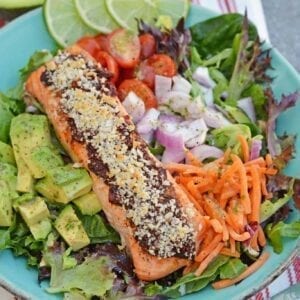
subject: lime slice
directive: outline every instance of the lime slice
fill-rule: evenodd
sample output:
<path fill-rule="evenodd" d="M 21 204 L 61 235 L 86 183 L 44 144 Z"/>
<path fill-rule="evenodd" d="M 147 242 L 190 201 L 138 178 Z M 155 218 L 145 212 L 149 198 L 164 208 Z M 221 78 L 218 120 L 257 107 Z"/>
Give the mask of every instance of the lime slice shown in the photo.
<path fill-rule="evenodd" d="M 105 33 L 109 33 L 120 26 L 115 22 L 111 15 L 110 15 L 106 6 L 105 0 L 75 0 L 75 4 L 78 12 L 81 17 L 86 24 L 90 27 L 100 32 Z"/>
<path fill-rule="evenodd" d="M 137 19 L 141 19 L 146 22 L 153 24 L 154 20 L 157 16 L 157 11 L 155 1 L 147 0 L 106 0 L 107 7 L 109 12 L 118 24 L 124 28 L 137 32 Z"/>
<path fill-rule="evenodd" d="M 157 0 L 157 16 L 164 16 L 162 15 L 170 16 L 172 20 L 173 26 L 174 27 L 176 26 L 178 22 L 182 17 L 186 18 L 188 14 L 190 4 L 190 0 Z"/>
<path fill-rule="evenodd" d="M 50 33 L 55 40 L 60 45 L 64 47 L 72 44 L 77 41 L 81 37 L 87 35 L 95 35 L 96 31 L 87 26 L 82 20 L 77 11 L 75 5 L 74 0 L 46 0 L 44 7 L 44 13 L 47 26 Z"/>
<path fill-rule="evenodd" d="M 11 9 L 15 9 L 28 7 L 37 6 L 43 4 L 44 0 L 0 0 L 0 8 Z"/>

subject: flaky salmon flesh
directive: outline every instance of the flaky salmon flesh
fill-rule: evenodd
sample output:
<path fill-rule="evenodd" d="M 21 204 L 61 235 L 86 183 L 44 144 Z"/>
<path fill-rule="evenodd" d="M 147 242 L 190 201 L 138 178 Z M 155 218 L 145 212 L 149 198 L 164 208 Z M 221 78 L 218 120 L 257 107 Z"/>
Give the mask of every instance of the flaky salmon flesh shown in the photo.
<path fill-rule="evenodd" d="M 73 46 L 57 54 L 54 59 L 31 74 L 25 85 L 27 96 L 40 104 L 53 126 L 57 136 L 70 157 L 89 171 L 93 181 L 93 190 L 97 195 L 109 222 L 120 235 L 129 254 L 132 258 L 135 272 L 141 280 L 152 281 L 163 277 L 187 265 L 195 256 L 199 246 L 199 241 L 205 229 L 205 221 L 203 217 L 194 207 L 186 195 L 169 173 L 162 165 L 149 151 L 145 142 L 137 133 L 133 123 L 116 95 L 115 88 L 109 81 L 110 74 L 104 69 L 87 53 L 77 46 Z"/>

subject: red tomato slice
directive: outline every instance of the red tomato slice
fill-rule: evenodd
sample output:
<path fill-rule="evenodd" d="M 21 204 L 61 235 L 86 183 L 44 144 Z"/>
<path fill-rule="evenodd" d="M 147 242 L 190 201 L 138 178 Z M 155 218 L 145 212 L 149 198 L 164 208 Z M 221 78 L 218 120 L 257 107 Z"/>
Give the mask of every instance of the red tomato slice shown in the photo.
<path fill-rule="evenodd" d="M 146 59 L 154 54 L 156 50 L 156 43 L 155 39 L 152 34 L 147 33 L 139 36 L 139 38 L 141 46 L 141 59 Z"/>
<path fill-rule="evenodd" d="M 157 106 L 157 101 L 154 94 L 149 87 L 139 80 L 137 79 L 127 79 L 122 82 L 118 88 L 118 95 L 121 101 L 123 101 L 131 90 L 133 92 L 144 101 L 146 109 L 152 108 L 156 108 Z"/>
<path fill-rule="evenodd" d="M 139 61 L 140 51 L 141 50 L 140 43 L 138 36 L 137 36 L 131 32 L 124 29 L 118 29 L 108 35 L 108 41 L 107 45 L 108 47 L 108 51 L 122 68 L 132 68 L 136 66 Z"/>
<path fill-rule="evenodd" d="M 83 49 L 89 53 L 94 57 L 95 57 L 96 53 L 100 50 L 100 46 L 99 45 L 95 39 L 94 37 L 89 37 L 87 36 L 82 38 L 77 41 L 77 45 L 81 47 Z"/>
<path fill-rule="evenodd" d="M 177 73 L 177 69 L 176 64 L 173 59 L 169 56 L 165 54 L 154 54 L 146 60 L 141 63 L 140 68 L 138 74 L 138 78 L 148 85 L 151 88 L 155 87 L 154 86 L 155 75 L 160 75 L 168 77 L 172 77 L 176 75 Z"/>
<path fill-rule="evenodd" d="M 113 77 L 111 78 L 111 82 L 115 83 L 118 80 L 119 76 L 119 67 L 117 63 L 111 55 L 104 51 L 98 51 L 95 57 L 96 60 L 100 63 L 102 67 L 107 69 L 111 74 L 112 72 Z"/>
<path fill-rule="evenodd" d="M 106 51 L 107 52 L 108 51 L 107 42 L 107 36 L 103 34 L 99 34 L 94 37 L 96 38 L 94 38 L 100 47 L 100 50 Z"/>

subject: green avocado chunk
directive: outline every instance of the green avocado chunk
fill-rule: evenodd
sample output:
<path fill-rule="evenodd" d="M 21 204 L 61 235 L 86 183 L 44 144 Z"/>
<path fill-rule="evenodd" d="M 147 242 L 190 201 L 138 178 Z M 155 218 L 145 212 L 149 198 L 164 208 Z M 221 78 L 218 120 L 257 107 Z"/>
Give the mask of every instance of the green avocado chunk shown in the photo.
<path fill-rule="evenodd" d="M 42 178 L 46 175 L 47 170 L 63 165 L 63 161 L 52 144 L 51 139 L 48 121 L 46 116 L 42 115 L 33 115 L 24 113 L 19 115 L 12 120 L 11 128 L 10 132 L 12 143 L 15 153 L 17 152 L 18 156 L 23 159 L 33 177 L 37 179 Z M 18 165 L 18 158 L 17 163 Z"/>
<path fill-rule="evenodd" d="M 52 228 L 51 222 L 49 218 L 46 218 L 30 226 L 29 228 L 31 232 L 35 239 L 36 240 L 42 240 L 46 239 L 46 238 L 50 232 L 51 232 Z"/>
<path fill-rule="evenodd" d="M 48 208 L 43 198 L 39 197 L 34 197 L 34 198 L 19 205 L 18 209 L 22 217 L 26 223 L 29 227 L 39 222 L 44 219 L 48 218 L 50 215 Z"/>
<path fill-rule="evenodd" d="M 15 165 L 16 164 L 14 156 L 12 147 L 9 145 L 5 143 L 0 141 L 0 162 L 7 163 L 13 165 Z"/>
<path fill-rule="evenodd" d="M 79 168 L 73 168 L 72 165 L 67 165 L 62 167 L 58 167 L 48 171 L 46 177 L 38 181 L 35 187 L 37 191 L 48 199 L 55 202 L 66 204 L 75 199 L 90 192 L 92 185 L 92 181 L 88 173 L 85 169 Z"/>
<path fill-rule="evenodd" d="M 87 194 L 80 197 L 74 200 L 73 201 L 73 202 L 79 209 L 82 214 L 87 215 L 93 215 L 101 211 L 102 207 L 100 202 L 96 194 L 92 191 Z"/>
<path fill-rule="evenodd" d="M 61 212 L 55 222 L 55 227 L 59 233 L 70 247 L 75 251 L 76 251 L 88 245 L 89 245 L 90 241 L 88 236 L 84 229 L 83 225 L 75 213 L 75 212 L 71 205 L 67 205 Z"/>
<path fill-rule="evenodd" d="M 19 196 L 16 190 L 17 186 L 17 171 L 16 167 L 7 163 L 1 163 L 0 161 L 0 180 L 2 180 L 6 182 L 8 186 L 10 195 L 10 198 L 13 199 Z"/>
<path fill-rule="evenodd" d="M 13 214 L 12 205 L 12 201 L 10 197 L 10 190 L 7 184 L 4 180 L 0 180 L 0 226 L 7 226 L 7 227 L 12 225 Z"/>

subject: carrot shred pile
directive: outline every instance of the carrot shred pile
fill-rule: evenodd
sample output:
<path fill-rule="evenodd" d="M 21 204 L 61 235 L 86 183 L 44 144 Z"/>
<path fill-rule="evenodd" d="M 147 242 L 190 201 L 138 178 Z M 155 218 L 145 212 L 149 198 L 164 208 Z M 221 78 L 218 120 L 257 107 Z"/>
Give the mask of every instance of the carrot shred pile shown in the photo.
<path fill-rule="evenodd" d="M 249 160 L 250 156 L 248 142 L 243 136 L 239 136 L 238 138 L 241 145 L 242 159 L 228 150 L 225 153 L 222 157 L 212 162 L 208 163 L 199 162 L 191 153 L 188 153 L 188 164 L 181 164 L 173 163 L 165 164 L 166 169 L 172 174 L 176 181 L 181 187 L 195 207 L 205 218 L 208 228 L 199 241 L 199 248 L 196 256 L 193 262 L 184 270 L 184 274 L 191 272 L 198 276 L 201 275 L 206 268 L 214 259 L 217 255 L 221 254 L 238 258 L 241 254 L 236 246 L 237 242 L 249 241 L 251 247 L 257 251 L 266 245 L 266 240 L 262 228 L 258 225 L 258 230 L 252 237 L 246 229 L 249 224 L 260 224 L 260 206 L 263 199 L 269 199 L 269 195 L 266 187 L 267 175 L 274 175 L 278 172 L 273 166 L 272 157 L 268 154 L 265 158 L 261 157 L 253 160 Z M 217 288 L 228 286 L 231 281 L 223 281 L 214 285 Z M 255 263 L 248 267 L 244 273 L 251 274 L 251 270 L 256 267 Z M 268 259 L 265 254 L 264 259 Z"/>

